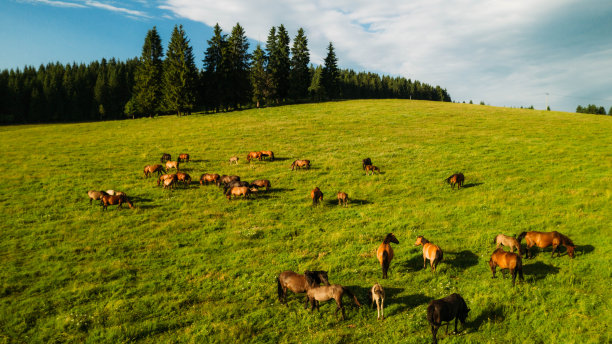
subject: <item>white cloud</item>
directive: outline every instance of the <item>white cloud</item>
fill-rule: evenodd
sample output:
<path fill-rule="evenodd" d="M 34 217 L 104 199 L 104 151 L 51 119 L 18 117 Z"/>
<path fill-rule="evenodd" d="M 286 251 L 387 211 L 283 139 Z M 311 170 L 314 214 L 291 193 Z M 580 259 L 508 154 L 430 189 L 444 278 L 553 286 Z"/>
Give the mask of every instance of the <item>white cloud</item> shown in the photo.
<path fill-rule="evenodd" d="M 37 4 L 41 4 L 48 5 L 56 7 L 73 8 L 83 8 L 87 7 L 77 3 L 76 3 L 60 1 L 46 0 L 25 0 L 22 2 L 27 2 Z"/>

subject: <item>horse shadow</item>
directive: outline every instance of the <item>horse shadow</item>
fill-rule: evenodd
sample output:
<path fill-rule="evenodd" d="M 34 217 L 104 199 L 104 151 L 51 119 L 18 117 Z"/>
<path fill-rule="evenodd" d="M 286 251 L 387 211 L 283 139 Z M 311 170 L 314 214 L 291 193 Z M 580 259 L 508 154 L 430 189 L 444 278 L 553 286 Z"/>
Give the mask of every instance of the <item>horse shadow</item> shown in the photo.
<path fill-rule="evenodd" d="M 291 160 L 290 158 L 280 157 L 275 157 L 273 161 L 270 162 L 281 161 L 287 161 Z"/>
<path fill-rule="evenodd" d="M 470 183 L 462 185 L 462 188 L 469 188 L 478 186 L 483 184 L 485 183 L 480 182 L 478 183 Z"/>
<path fill-rule="evenodd" d="M 418 254 L 411 257 L 410 259 L 403 261 L 398 264 L 402 269 L 402 271 L 407 271 L 412 272 L 422 270 L 423 261 L 422 254 Z M 391 268 L 393 268 L 393 265 L 391 265 Z"/>
<path fill-rule="evenodd" d="M 395 296 L 400 293 L 401 293 L 402 289 L 398 288 L 385 288 L 386 297 L 385 302 L 387 304 L 392 304 L 400 306 L 389 313 L 390 315 L 403 313 L 408 310 L 416 307 L 423 304 L 427 304 L 435 298 L 424 295 L 422 293 L 400 296 Z"/>
<path fill-rule="evenodd" d="M 455 268 L 464 270 L 469 267 L 474 266 L 478 264 L 478 256 L 472 252 L 468 250 L 464 250 L 459 252 L 444 252 L 444 255 L 454 255 L 454 259 L 447 260 L 446 257 L 441 261 Z"/>
<path fill-rule="evenodd" d="M 583 245 L 579 246 L 576 246 L 575 250 L 577 251 L 575 252 L 581 252 L 581 254 L 587 254 L 593 252 L 595 249 L 595 247 L 591 245 Z"/>
<path fill-rule="evenodd" d="M 484 322 L 488 321 L 501 322 L 505 319 L 503 308 L 499 306 L 494 306 L 490 305 L 484 310 L 472 321 L 467 320 L 465 324 L 465 329 L 466 327 L 468 333 L 477 332 Z"/>
<path fill-rule="evenodd" d="M 372 203 L 370 201 L 357 199 L 349 199 L 349 201 L 347 205 L 347 207 L 364 205 Z M 338 200 L 336 199 L 329 199 L 325 201 L 324 201 L 327 205 L 332 206 L 340 206 L 342 205 L 338 205 Z"/>
<path fill-rule="evenodd" d="M 523 267 L 523 271 L 525 275 L 532 276 L 533 280 L 536 281 L 543 279 L 548 275 L 553 274 L 557 274 L 560 270 L 560 268 L 541 262 L 536 262 L 536 263 L 525 265 Z"/>
<path fill-rule="evenodd" d="M 209 161 L 210 160 L 202 159 L 190 159 L 189 162 L 192 163 L 190 162 L 197 163 L 208 163 Z"/>

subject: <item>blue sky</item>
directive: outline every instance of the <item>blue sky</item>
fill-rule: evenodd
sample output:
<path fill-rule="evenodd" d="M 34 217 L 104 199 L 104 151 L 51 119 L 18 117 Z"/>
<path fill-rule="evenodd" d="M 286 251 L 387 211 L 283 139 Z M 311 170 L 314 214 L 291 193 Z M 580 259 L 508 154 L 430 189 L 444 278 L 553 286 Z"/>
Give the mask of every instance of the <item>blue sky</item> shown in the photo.
<path fill-rule="evenodd" d="M 574 112 L 577 105 L 595 104 L 610 109 L 612 103 L 612 0 L 349 0 L 289 0 L 272 2 L 267 0 L 227 0 L 219 1 L 197 0 L 1 0 L 0 8 L 0 70 L 58 61 L 63 63 L 86 62 L 114 57 L 122 60 L 139 56 L 147 30 L 156 25 L 165 46 L 174 25 L 182 23 L 190 39 L 199 67 L 214 24 L 218 22 L 226 33 L 239 21 L 252 41 L 265 41 L 270 27 L 285 24 L 292 38 L 301 26 L 306 30 L 313 63 L 321 63 L 329 41 L 334 43 L 340 67 L 401 76 L 446 88 L 455 101 L 481 101 L 494 106 L 533 106 L 544 110 L 547 100 L 553 110 Z"/>

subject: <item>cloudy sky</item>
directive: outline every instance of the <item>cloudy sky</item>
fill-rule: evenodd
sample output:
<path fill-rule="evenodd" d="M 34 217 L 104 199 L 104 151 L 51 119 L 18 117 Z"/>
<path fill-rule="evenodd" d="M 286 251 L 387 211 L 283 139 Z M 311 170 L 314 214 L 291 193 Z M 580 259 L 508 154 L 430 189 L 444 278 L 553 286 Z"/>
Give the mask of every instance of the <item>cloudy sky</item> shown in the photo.
<path fill-rule="evenodd" d="M 2 0 L 0 4 L 0 70 L 57 61 L 64 63 L 85 62 L 114 57 L 124 59 L 139 56 L 146 31 L 156 25 L 165 46 L 174 24 L 183 24 L 190 39 L 199 65 L 215 22 L 220 24 L 226 34 L 239 21 L 251 40 L 265 42 L 271 26 L 285 25 L 292 38 L 300 26 L 306 30 L 313 63 L 321 63 L 330 41 L 334 44 L 340 67 L 404 77 L 447 88 L 454 101 L 475 101 L 497 106 L 533 106 L 537 109 L 545 109 L 547 100 L 553 110 L 574 112 L 577 105 L 595 104 L 609 109 L 612 105 L 612 0 L 604 0 L 300 0 L 275 1 L 257 0 L 123 0 Z"/>

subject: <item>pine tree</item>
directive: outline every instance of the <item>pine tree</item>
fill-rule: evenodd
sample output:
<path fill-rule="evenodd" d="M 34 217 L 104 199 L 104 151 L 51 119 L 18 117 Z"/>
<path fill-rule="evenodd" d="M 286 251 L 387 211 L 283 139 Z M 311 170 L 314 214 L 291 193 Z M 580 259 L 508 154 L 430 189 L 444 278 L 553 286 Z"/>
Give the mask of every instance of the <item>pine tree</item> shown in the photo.
<path fill-rule="evenodd" d="M 289 79 L 291 63 L 290 56 L 290 39 L 287 31 L 282 24 L 278 27 L 277 34 L 277 38 L 275 56 L 275 68 L 274 79 L 277 86 L 277 97 L 278 101 L 282 101 L 287 98 L 289 91 Z"/>
<path fill-rule="evenodd" d="M 161 102 L 162 97 L 163 51 L 161 43 L 161 39 L 154 26 L 153 29 L 149 30 L 146 36 L 138 66 L 134 74 L 135 81 L 131 100 L 131 114 L 125 114 L 133 116 L 134 113 L 146 115 L 147 114 L 151 115 L 159 113 L 162 109 Z"/>
<path fill-rule="evenodd" d="M 327 96 L 331 99 L 336 99 L 339 95 L 339 72 L 337 64 L 337 59 L 334 50 L 333 45 L 330 41 L 328 48 L 328 53 L 324 61 L 324 65 L 322 70 L 321 79 L 321 83 L 325 90 Z"/>
<path fill-rule="evenodd" d="M 272 59 L 276 60 L 276 49 L 277 42 L 276 27 L 271 27 L 266 44 L 267 59 L 266 72 L 270 79 L 270 86 L 268 90 L 270 99 L 275 99 L 277 92 L 277 84 L 274 76 L 276 68 L 276 62 Z"/>
<path fill-rule="evenodd" d="M 252 92 L 252 99 L 256 104 L 257 108 L 259 108 L 261 103 L 265 101 L 269 95 L 269 88 L 268 90 L 269 78 L 266 69 L 267 60 L 265 53 L 259 44 L 258 44 L 253 54 L 250 72 L 250 76 Z"/>
<path fill-rule="evenodd" d="M 227 84 L 226 58 L 224 56 L 227 44 L 226 35 L 222 34 L 222 30 L 218 23 L 214 28 L 214 33 L 212 38 L 207 41 L 208 47 L 205 52 L 205 57 L 203 61 L 204 65 L 204 90 L 205 105 L 209 108 L 215 109 L 215 111 L 219 111 L 219 107 L 223 104 L 222 98 L 226 93 L 228 87 Z"/>
<path fill-rule="evenodd" d="M 175 26 L 169 43 L 164 64 L 164 96 L 165 108 L 169 111 L 173 111 L 178 115 L 185 114 L 189 114 L 195 105 L 197 74 L 197 70 L 194 61 L 193 52 L 182 26 Z"/>
<path fill-rule="evenodd" d="M 323 67 L 319 66 L 315 68 L 311 67 L 312 76 L 310 85 L 308 89 L 308 92 L 312 100 L 316 101 L 320 101 L 324 99 L 325 95 L 325 89 L 322 83 L 322 68 Z"/>
<path fill-rule="evenodd" d="M 229 103 L 234 108 L 238 108 L 242 105 L 247 104 L 250 100 L 250 96 L 249 63 L 251 56 L 248 52 L 249 44 L 244 30 L 238 22 L 233 29 L 228 41 L 226 54 L 227 56 L 229 71 L 228 75 L 229 81 Z"/>
<path fill-rule="evenodd" d="M 304 30 L 300 28 L 294 40 L 291 52 L 290 86 L 289 96 L 293 99 L 297 100 L 302 99 L 308 96 L 308 89 L 310 85 L 310 73 L 309 69 L 310 57 L 308 47 L 308 42 Z"/>

